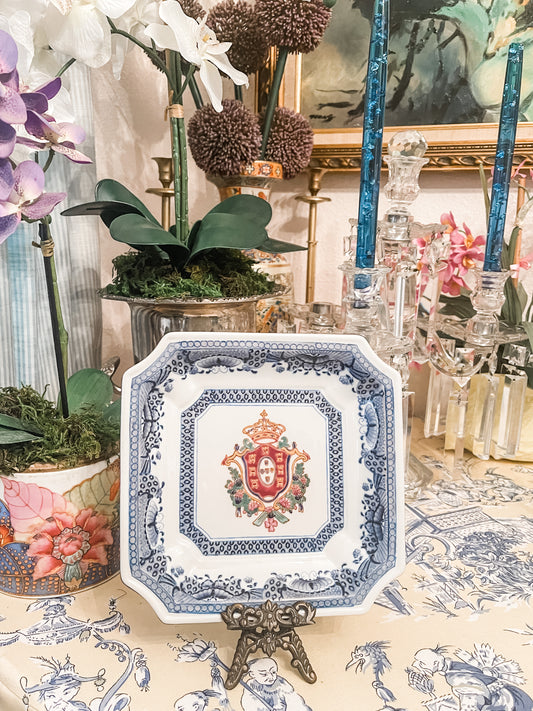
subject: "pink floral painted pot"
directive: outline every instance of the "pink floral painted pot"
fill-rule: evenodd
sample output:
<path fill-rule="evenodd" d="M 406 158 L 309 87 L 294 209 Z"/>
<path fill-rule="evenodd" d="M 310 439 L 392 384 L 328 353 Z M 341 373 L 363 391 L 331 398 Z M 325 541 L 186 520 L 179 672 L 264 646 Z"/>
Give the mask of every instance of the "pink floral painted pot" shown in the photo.
<path fill-rule="evenodd" d="M 41 596 L 58 595 L 86 589 L 107 579 L 119 571 L 119 458 L 97 462 L 76 469 L 43 471 L 29 471 L 9 477 L 0 477 L 0 591 L 17 596 Z"/>

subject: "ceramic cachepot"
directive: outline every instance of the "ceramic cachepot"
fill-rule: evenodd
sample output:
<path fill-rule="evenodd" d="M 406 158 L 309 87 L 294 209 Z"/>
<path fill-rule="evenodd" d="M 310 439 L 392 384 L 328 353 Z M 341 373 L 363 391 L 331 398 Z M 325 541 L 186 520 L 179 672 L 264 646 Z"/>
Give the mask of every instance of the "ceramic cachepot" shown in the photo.
<path fill-rule="evenodd" d="M 119 571 L 119 458 L 115 457 L 107 461 L 100 461 L 72 469 L 54 470 L 37 470 L 0 477 L 0 591 L 17 596 L 50 596 L 84 590 L 104 581 Z"/>

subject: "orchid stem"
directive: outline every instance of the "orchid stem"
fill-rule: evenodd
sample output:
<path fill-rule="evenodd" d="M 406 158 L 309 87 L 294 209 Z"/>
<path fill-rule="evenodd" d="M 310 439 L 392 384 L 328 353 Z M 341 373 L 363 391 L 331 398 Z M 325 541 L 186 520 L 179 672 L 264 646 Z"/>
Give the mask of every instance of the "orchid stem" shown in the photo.
<path fill-rule="evenodd" d="M 289 51 L 287 47 L 280 47 L 277 60 L 271 87 L 268 97 L 263 126 L 263 136 L 261 150 L 261 160 L 265 159 L 266 150 L 270 133 L 274 112 L 278 102 L 279 93 L 282 80 Z"/>
<path fill-rule="evenodd" d="M 176 90 L 172 83 L 172 78 L 169 73 L 165 64 L 159 57 L 156 51 L 153 50 L 130 34 L 122 30 L 118 29 L 111 19 L 106 17 L 111 29 L 111 34 L 116 34 L 125 37 L 140 48 L 148 57 L 160 71 L 166 75 L 167 79 L 173 90 Z"/>
<path fill-rule="evenodd" d="M 43 172 L 46 172 L 49 168 L 53 160 L 55 155 L 54 150 L 53 152 L 50 148 L 47 159 L 43 167 Z"/>
<path fill-rule="evenodd" d="M 189 84 L 189 88 L 194 102 L 197 109 L 201 108 L 204 105 L 202 97 L 197 83 L 194 74 L 190 77 Z"/>
<path fill-rule="evenodd" d="M 172 154 L 174 177 L 174 200 L 176 237 L 181 244 L 187 244 L 188 230 L 188 208 L 186 138 L 183 116 L 171 116 Z M 171 99 L 173 104 L 180 104 L 185 86 L 182 81 L 181 63 L 179 53 L 170 50 L 167 54 L 167 61 L 170 74 L 174 80 L 171 86 Z"/>
<path fill-rule="evenodd" d="M 191 94 L 195 104 L 196 108 L 200 108 L 203 104 L 203 102 L 198 87 L 197 83 L 194 76 L 196 68 L 195 65 L 190 64 L 185 79 L 181 87 L 181 96 L 183 96 L 186 88 L 189 87 Z"/>
<path fill-rule="evenodd" d="M 66 383 L 67 379 L 68 347 L 68 334 L 64 326 L 61 309 L 53 251 L 47 256 L 43 255 L 44 266 L 47 289 L 55 356 L 59 383 L 61 410 L 62 414 L 65 419 L 69 415 Z M 44 218 L 40 222 L 38 227 L 41 244 L 51 241 L 50 224 L 50 219 Z"/>
<path fill-rule="evenodd" d="M 180 152 L 180 199 L 181 203 L 180 216 L 180 229 L 181 239 L 185 244 L 189 229 L 188 220 L 188 177 L 187 162 L 186 139 L 186 135 L 184 118 L 177 118 Z"/>
<path fill-rule="evenodd" d="M 179 119 L 175 117 L 170 117 L 171 124 L 172 160 L 173 165 L 174 199 L 175 223 L 176 237 L 181 244 L 185 243 L 185 237 L 181 232 L 182 221 L 181 216 L 181 209 L 182 205 L 181 194 L 181 147 L 180 142 Z"/>
<path fill-rule="evenodd" d="M 72 57 L 64 64 L 56 74 L 56 78 L 58 78 L 62 76 L 65 72 L 76 60 L 76 58 Z"/>
<path fill-rule="evenodd" d="M 240 85 L 234 84 L 234 94 L 235 100 L 242 102 L 243 102 L 243 95 L 242 86 Z"/>

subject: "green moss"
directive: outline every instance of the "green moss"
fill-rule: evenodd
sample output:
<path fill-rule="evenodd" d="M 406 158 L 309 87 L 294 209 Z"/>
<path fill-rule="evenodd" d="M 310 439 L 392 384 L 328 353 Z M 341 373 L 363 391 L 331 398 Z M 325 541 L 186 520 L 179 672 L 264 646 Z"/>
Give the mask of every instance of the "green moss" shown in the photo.
<path fill-rule="evenodd" d="M 18 388 L 10 387 L 0 388 L 0 412 L 20 419 L 24 423 L 43 432 L 43 438 L 32 442 L 13 444 L 0 448 L 0 473 L 4 475 L 24 471 L 32 464 L 40 462 L 56 464 L 62 469 L 110 457 L 118 451 L 119 428 L 117 424 L 105 418 L 99 410 L 88 408 L 72 414 L 64 419 L 55 406 L 42 395 L 29 386 Z"/>
<path fill-rule="evenodd" d="M 253 268 L 255 262 L 238 250 L 226 249 L 213 249 L 208 252 L 202 253 L 180 273 L 172 265 L 153 250 L 147 250 L 120 255 L 113 260 L 114 270 L 113 282 L 106 287 L 106 293 L 126 297 L 159 298 L 239 298 L 272 293 L 275 289 L 275 283 Z"/>

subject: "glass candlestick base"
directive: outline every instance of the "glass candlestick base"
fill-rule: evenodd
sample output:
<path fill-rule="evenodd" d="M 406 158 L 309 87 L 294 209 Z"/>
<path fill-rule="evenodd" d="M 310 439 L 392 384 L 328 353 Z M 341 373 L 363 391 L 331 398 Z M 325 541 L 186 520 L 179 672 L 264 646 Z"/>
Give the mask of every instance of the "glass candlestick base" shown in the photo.
<path fill-rule="evenodd" d="M 378 334 L 383 331 L 390 332 L 388 314 L 382 294 L 385 279 L 388 269 L 384 267 L 366 268 L 358 268 L 351 262 L 345 262 L 339 268 L 345 273 L 343 303 L 344 327 L 345 333 L 351 333 L 363 336 L 373 348 L 377 344 Z"/>
<path fill-rule="evenodd" d="M 505 301 L 504 287 L 509 275 L 509 271 L 492 272 L 473 269 L 475 284 L 470 297 L 476 313 L 468 322 L 466 328 L 466 338 L 467 342 L 485 346 L 494 346 L 499 330 L 499 320 L 498 315 Z"/>

